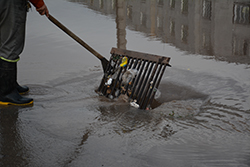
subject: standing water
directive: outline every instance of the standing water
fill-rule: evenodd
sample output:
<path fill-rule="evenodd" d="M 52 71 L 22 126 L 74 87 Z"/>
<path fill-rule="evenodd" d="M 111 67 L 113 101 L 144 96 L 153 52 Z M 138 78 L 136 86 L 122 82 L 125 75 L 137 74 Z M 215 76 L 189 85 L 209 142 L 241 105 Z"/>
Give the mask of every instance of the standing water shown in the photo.
<path fill-rule="evenodd" d="M 250 166 L 250 21 L 250 0 L 195 0 L 137 0 L 47 0 L 46 2 L 51 14 L 101 54 L 109 60 L 111 47 L 114 47 L 171 57 L 171 68 L 167 68 L 161 82 L 153 110 L 140 110 L 132 107 L 121 99 L 110 100 L 95 93 L 100 83 L 103 74 L 100 61 L 56 27 L 46 17 L 42 17 L 33 10 L 28 13 L 26 46 L 18 66 L 18 80 L 20 84 L 27 84 L 30 88 L 30 92 L 26 96 L 34 98 L 34 105 L 28 107 L 0 106 L 0 166 L 59 166 L 75 167 L 86 166 L 130 166 L 146 167 L 184 166 L 203 167 L 220 166 L 233 167 L 237 166 L 246 167 Z"/>

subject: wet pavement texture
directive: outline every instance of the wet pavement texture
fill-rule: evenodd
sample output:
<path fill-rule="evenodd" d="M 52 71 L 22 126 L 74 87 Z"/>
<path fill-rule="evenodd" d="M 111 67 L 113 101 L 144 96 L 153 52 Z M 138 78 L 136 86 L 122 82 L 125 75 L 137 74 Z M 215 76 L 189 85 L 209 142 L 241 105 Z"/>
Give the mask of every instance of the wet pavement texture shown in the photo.
<path fill-rule="evenodd" d="M 157 107 L 152 110 L 140 110 L 132 107 L 120 99 L 111 100 L 99 95 L 95 92 L 99 85 L 103 74 L 100 61 L 56 27 L 45 17 L 39 16 L 34 9 L 28 13 L 27 23 L 26 46 L 18 65 L 18 82 L 30 86 L 30 92 L 26 96 L 34 98 L 34 105 L 28 107 L 0 106 L 0 166 L 28 166 L 32 167 L 55 166 L 77 167 L 82 166 L 153 166 L 157 167 L 174 166 L 212 167 L 210 166 L 245 167 L 250 166 L 250 21 L 249 14 L 250 2 L 246 0 L 230 0 L 226 1 L 214 0 L 181 1 L 169 0 L 164 1 L 148 0 L 135 1 L 131 0 L 110 1 L 106 0 L 52 0 L 46 2 L 51 14 L 101 54 L 109 60 L 111 47 L 114 47 L 170 57 L 172 68 L 167 68 L 163 77 L 155 103 Z"/>

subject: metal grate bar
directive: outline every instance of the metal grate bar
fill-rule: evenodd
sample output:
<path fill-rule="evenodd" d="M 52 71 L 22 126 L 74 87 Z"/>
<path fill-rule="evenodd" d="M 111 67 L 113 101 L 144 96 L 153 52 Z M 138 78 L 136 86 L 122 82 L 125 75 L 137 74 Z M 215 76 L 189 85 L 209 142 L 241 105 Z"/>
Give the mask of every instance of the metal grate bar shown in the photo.
<path fill-rule="evenodd" d="M 110 98 L 111 99 L 118 97 L 122 94 L 126 95 L 130 102 L 134 102 L 141 109 L 147 109 L 151 104 L 154 98 L 156 91 L 158 88 L 163 75 L 166 68 L 166 66 L 170 66 L 169 64 L 170 58 L 161 56 L 126 50 L 113 48 L 111 50 L 111 55 L 108 66 L 103 77 L 99 87 L 96 91 L 100 94 Z"/>

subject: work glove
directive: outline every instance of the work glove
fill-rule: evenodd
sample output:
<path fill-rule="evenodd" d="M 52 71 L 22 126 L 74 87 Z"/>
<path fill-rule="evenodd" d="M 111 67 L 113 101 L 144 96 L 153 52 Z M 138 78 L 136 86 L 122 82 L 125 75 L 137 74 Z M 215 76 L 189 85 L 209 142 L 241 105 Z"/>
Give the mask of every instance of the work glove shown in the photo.
<path fill-rule="evenodd" d="M 46 15 L 48 18 L 49 14 L 49 11 L 46 5 L 45 4 L 41 7 L 36 9 L 37 11 L 37 13 L 38 11 L 40 15 Z"/>

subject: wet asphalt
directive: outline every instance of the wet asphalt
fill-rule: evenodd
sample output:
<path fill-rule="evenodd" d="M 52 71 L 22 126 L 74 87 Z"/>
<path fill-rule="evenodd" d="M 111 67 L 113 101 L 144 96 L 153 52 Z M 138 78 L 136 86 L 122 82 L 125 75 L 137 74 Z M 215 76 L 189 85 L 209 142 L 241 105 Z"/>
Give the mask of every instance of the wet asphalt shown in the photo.
<path fill-rule="evenodd" d="M 112 100 L 99 95 L 95 92 L 101 81 L 103 73 L 100 61 L 85 49 L 74 41 L 54 25 L 45 17 L 39 16 L 34 9 L 28 13 L 25 48 L 18 63 L 18 83 L 30 86 L 30 92 L 25 96 L 34 98 L 34 105 L 25 107 L 11 106 L 0 106 L 0 166 L 18 167 L 23 166 L 37 167 L 52 166 L 64 167 L 97 166 L 151 166 L 161 167 L 170 166 L 222 166 L 233 167 L 238 166 L 245 167 L 250 166 L 250 89 L 249 24 L 242 23 L 237 14 L 231 12 L 240 10 L 241 4 L 246 11 L 249 4 L 239 3 L 232 1 L 226 3 L 214 0 L 210 6 L 216 14 L 207 19 L 209 12 L 202 13 L 202 6 L 210 5 L 197 1 L 188 4 L 189 14 L 185 13 L 187 9 L 182 7 L 185 18 L 179 13 L 175 14 L 170 12 L 178 8 L 179 2 L 175 2 L 174 9 L 170 1 L 147 1 L 143 2 L 123 1 L 114 4 L 109 1 L 89 1 L 85 0 L 75 1 L 54 0 L 46 2 L 51 14 L 102 55 L 109 60 L 111 47 L 115 47 L 171 57 L 170 63 L 172 67 L 166 70 L 159 88 L 160 93 L 157 98 L 156 108 L 147 111 L 134 108 L 120 98 Z M 198 17 L 201 12 L 206 19 Z M 227 18 L 221 23 L 220 17 Z"/>

